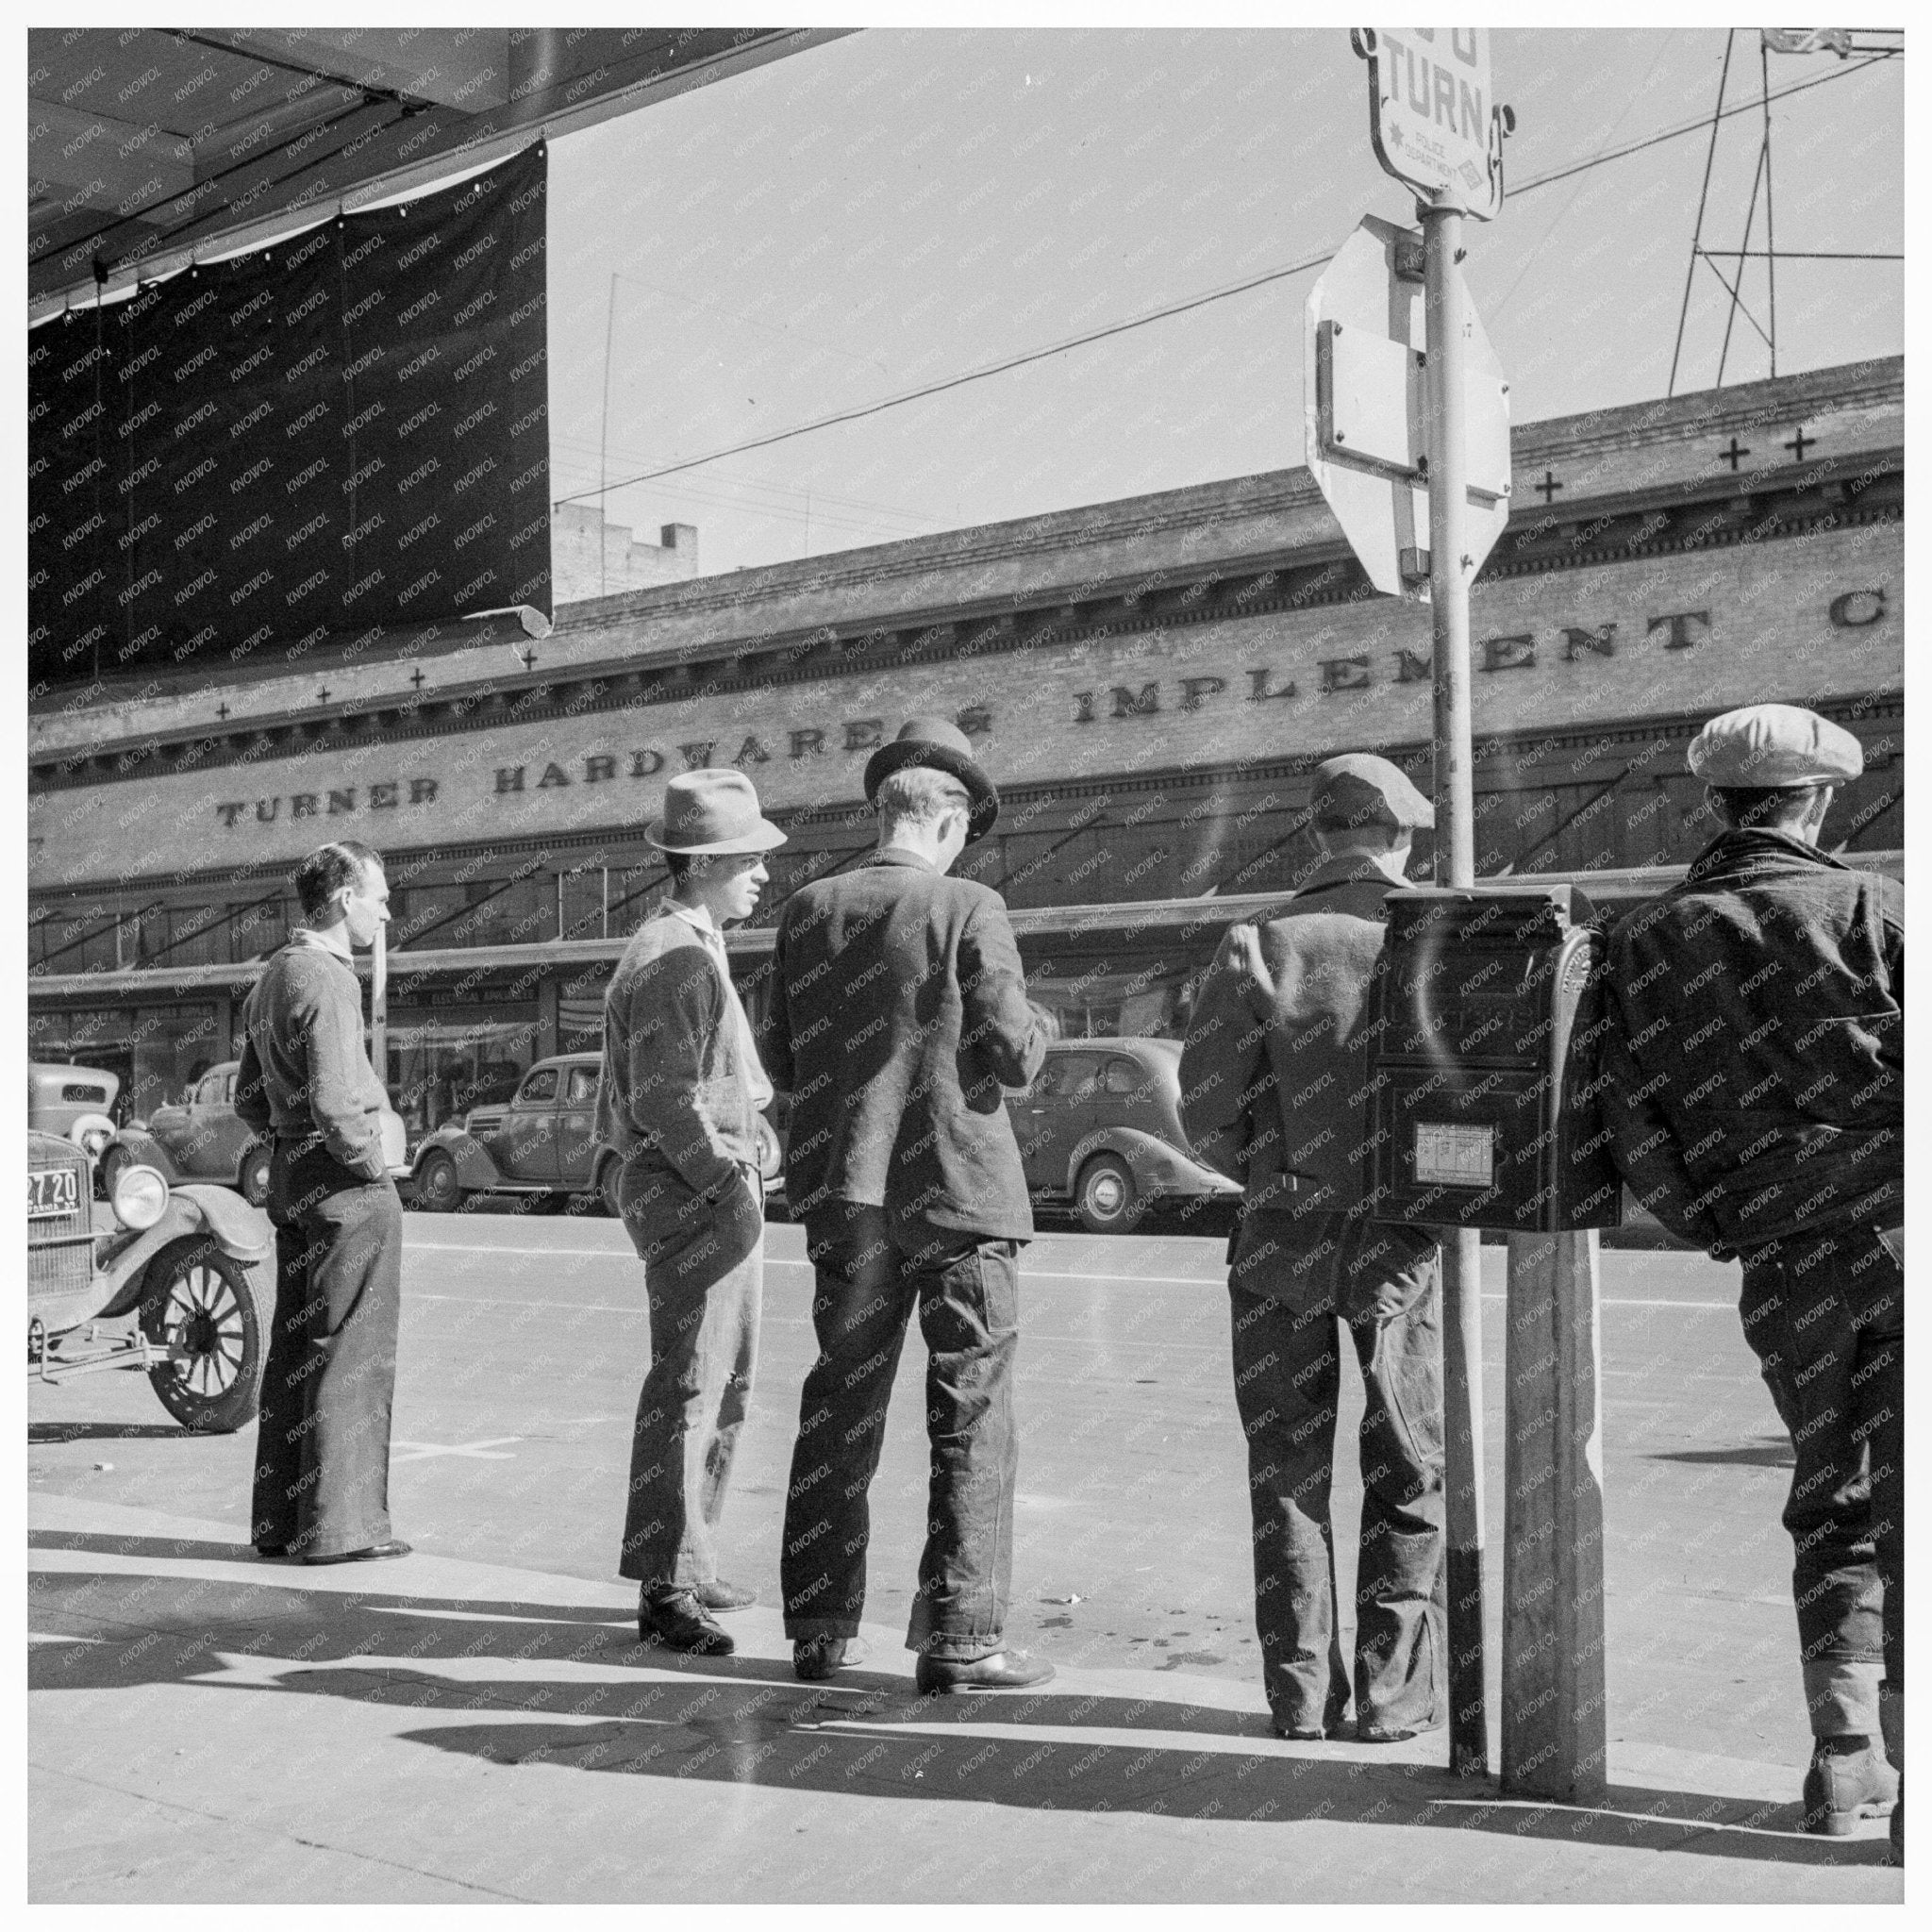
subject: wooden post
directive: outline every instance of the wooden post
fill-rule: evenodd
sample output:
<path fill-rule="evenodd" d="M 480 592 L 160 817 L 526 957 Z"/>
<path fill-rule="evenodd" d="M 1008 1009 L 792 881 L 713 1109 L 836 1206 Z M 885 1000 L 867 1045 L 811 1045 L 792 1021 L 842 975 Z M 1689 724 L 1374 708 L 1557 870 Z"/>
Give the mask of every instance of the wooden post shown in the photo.
<path fill-rule="evenodd" d="M 1607 1791 L 1598 1236 L 1588 1232 L 1509 1236 L 1505 1429 L 1505 1556 L 1502 1680 L 1502 1780 L 1505 1793 L 1578 1805 L 1600 1804 Z"/>

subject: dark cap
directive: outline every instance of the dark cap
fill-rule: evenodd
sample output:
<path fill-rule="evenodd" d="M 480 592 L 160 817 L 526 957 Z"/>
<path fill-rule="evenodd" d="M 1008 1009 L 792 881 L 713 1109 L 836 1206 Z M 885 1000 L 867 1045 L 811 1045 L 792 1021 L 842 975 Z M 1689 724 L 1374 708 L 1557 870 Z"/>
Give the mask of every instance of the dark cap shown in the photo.
<path fill-rule="evenodd" d="M 995 786 L 974 758 L 969 739 L 953 722 L 940 716 L 919 716 L 908 720 L 894 741 L 877 749 L 869 759 L 864 775 L 864 794 L 871 805 L 886 777 L 913 765 L 941 770 L 958 780 L 970 793 L 968 843 L 984 837 L 997 818 L 1000 803 Z"/>
<path fill-rule="evenodd" d="M 1318 824 L 1375 823 L 1404 830 L 1435 826 L 1434 808 L 1401 769 L 1389 760 L 1372 754 L 1347 754 L 1326 760 L 1316 768 L 1309 807 Z"/>

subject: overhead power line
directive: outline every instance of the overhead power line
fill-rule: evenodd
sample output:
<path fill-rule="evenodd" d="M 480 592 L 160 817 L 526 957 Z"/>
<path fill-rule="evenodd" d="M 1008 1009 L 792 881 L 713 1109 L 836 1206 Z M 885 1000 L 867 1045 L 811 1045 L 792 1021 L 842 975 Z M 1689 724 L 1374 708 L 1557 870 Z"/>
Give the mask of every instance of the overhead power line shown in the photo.
<path fill-rule="evenodd" d="M 556 504 L 584 500 L 875 415 L 1214 304 L 1325 265 L 1335 252 L 1332 246 L 1317 255 L 1162 307 L 1077 336 L 1011 356 L 950 377 L 688 458 L 661 465 L 608 485 L 558 497 Z M 1748 110 L 1761 110 L 1767 101 L 1764 96 L 1660 131 L 1623 147 L 1557 169 L 1510 189 L 1516 198 L 1681 137 L 1714 127 L 1716 121 Z M 1770 92 L 1768 101 L 1780 100 L 1840 79 L 1888 59 L 1889 55 L 1877 54 L 1836 67 L 1826 74 Z"/>

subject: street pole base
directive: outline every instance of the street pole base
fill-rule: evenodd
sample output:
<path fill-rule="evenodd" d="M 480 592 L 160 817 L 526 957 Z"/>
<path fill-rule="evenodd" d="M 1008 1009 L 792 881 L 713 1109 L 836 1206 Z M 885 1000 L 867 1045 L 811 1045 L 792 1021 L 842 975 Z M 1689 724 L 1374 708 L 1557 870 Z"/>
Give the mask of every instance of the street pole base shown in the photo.
<path fill-rule="evenodd" d="M 1490 1769 L 1484 1663 L 1482 1550 L 1451 1546 L 1445 1549 L 1446 1634 L 1449 1661 L 1449 1770 L 1460 1776 L 1488 1776 Z"/>

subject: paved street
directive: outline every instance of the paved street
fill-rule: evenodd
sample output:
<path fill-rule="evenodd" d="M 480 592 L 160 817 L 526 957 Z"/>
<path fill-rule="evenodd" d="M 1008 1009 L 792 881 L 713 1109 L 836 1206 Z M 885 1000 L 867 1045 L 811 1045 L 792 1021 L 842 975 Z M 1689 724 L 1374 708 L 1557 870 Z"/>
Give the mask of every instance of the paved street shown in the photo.
<path fill-rule="evenodd" d="M 1219 1242 L 1180 1234 L 1041 1237 L 1023 1271 L 1022 1451 L 1010 1637 L 1061 1666 L 1049 1691 L 1023 1700 L 917 1701 L 902 1642 L 925 1488 L 918 1347 L 908 1344 L 874 1498 L 870 1669 L 810 1690 L 791 1678 L 775 1607 L 784 1474 L 810 1341 L 802 1230 L 771 1228 L 761 1377 L 722 1542 L 730 1576 L 758 1589 L 733 1660 L 682 1668 L 633 1641 L 630 1591 L 614 1576 L 630 1417 L 647 1350 L 639 1267 L 610 1221 L 494 1212 L 409 1217 L 391 1499 L 395 1524 L 420 1554 L 375 1568 L 308 1572 L 253 1564 L 242 1548 L 253 1437 L 187 1438 L 133 1374 L 30 1391 L 33 1896 L 43 1900 L 290 1898 L 1898 1899 L 1902 1875 L 1881 1866 L 1883 1827 L 1836 1844 L 1797 1836 L 1794 1801 L 1807 1755 L 1780 1507 L 1790 1454 L 1737 1328 L 1734 1270 L 1674 1255 L 1604 1257 L 1610 1804 L 1598 1815 L 1510 1804 L 1445 1775 L 1441 1735 L 1391 1750 L 1273 1740 L 1257 1684 L 1241 1447 L 1230 1389 Z M 1500 1615 L 1503 1251 L 1484 1250 L 1491 1620 Z M 1343 1474 L 1337 1497 L 1342 1585 L 1358 1491 Z"/>

